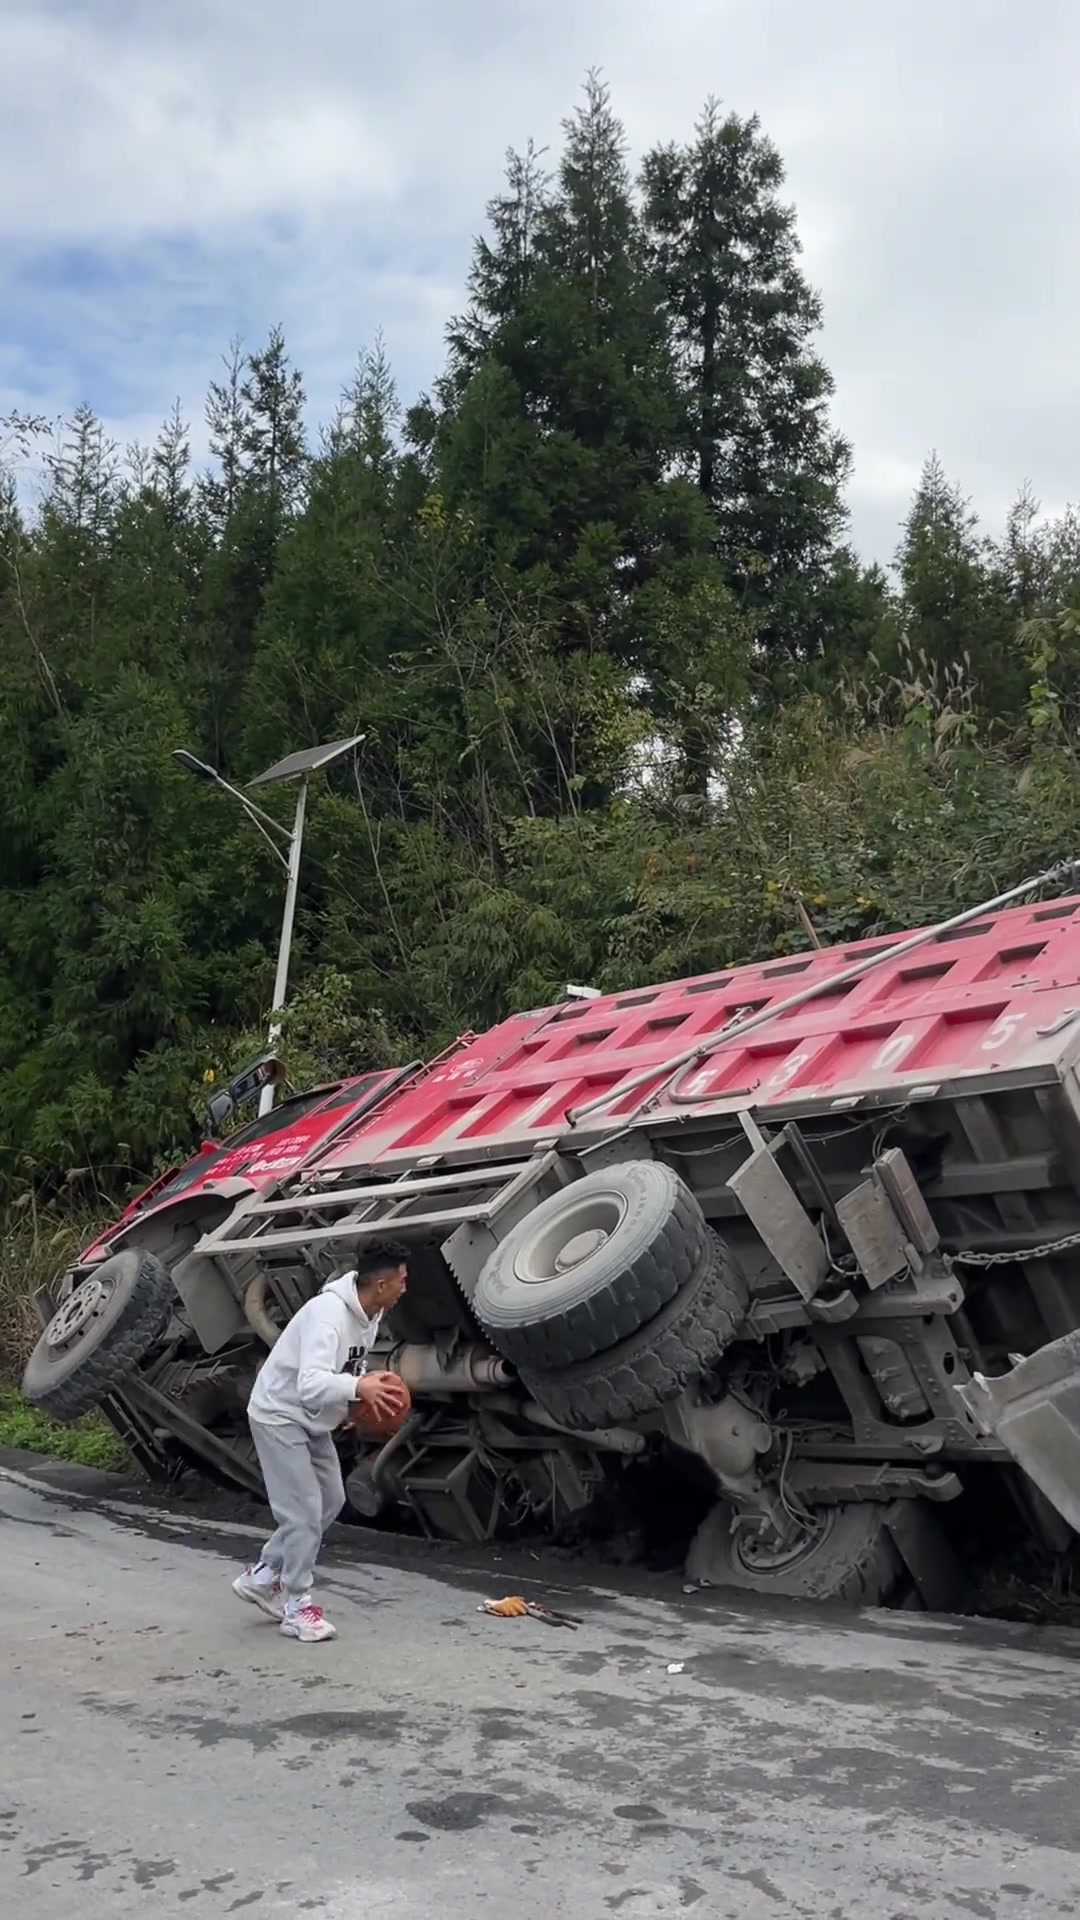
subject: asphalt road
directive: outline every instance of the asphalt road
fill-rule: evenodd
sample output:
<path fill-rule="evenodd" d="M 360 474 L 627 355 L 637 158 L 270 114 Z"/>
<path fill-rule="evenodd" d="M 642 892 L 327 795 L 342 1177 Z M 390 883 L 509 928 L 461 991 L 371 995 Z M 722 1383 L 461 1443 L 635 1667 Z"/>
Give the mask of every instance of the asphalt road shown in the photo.
<path fill-rule="evenodd" d="M 195 1525 L 0 1469 L 0 1911 L 28 1920 L 314 1916 L 316 1920 L 638 1920 L 687 1915 L 693 1920 L 1046 1920 L 1080 1911 L 1076 1714 L 1080 1635 L 892 1615 L 847 1618 L 722 1603 L 585 1587 L 563 1602 L 586 1618 L 576 1635 L 531 1620 L 492 1621 L 475 1608 L 498 1584 L 489 1571 L 364 1561 L 355 1542 L 333 1547 L 323 1596 L 340 1629 L 334 1644 L 292 1644 L 229 1593 L 233 1559 L 249 1546 L 229 1523 Z"/>

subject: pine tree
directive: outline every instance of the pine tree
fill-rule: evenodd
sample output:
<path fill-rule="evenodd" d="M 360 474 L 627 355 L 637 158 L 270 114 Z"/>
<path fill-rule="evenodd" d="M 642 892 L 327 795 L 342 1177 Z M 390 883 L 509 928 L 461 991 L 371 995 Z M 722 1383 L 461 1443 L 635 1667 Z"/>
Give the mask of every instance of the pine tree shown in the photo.
<path fill-rule="evenodd" d="M 238 504 L 245 473 L 245 448 L 251 429 L 251 415 L 243 394 L 245 364 L 242 342 L 237 338 L 231 342 L 228 354 L 223 357 L 224 379 L 209 383 L 205 413 L 214 468 L 203 482 L 204 494 L 209 514 L 219 530 L 227 529 Z"/>
<path fill-rule="evenodd" d="M 118 467 L 117 449 L 105 434 L 102 424 L 89 405 L 79 405 L 62 435 L 59 445 L 46 461 L 51 484 L 45 502 L 45 517 L 85 542 L 86 551 L 94 551 L 108 519 L 115 496 Z"/>
<path fill-rule="evenodd" d="M 782 203 L 783 163 L 756 118 L 722 117 L 715 102 L 708 102 L 691 144 L 659 147 L 643 162 L 642 183 L 653 266 L 662 284 L 679 363 L 692 473 L 715 518 L 716 538 L 729 583 L 746 607 L 766 610 L 761 636 L 765 646 L 804 656 L 822 638 L 814 604 L 846 520 L 842 494 L 850 459 L 847 443 L 829 426 L 826 408 L 834 384 L 813 343 L 821 322 L 821 303 L 802 275 L 794 210 Z"/>
<path fill-rule="evenodd" d="M 91 408 L 82 405 L 62 427 L 45 460 L 46 484 L 35 541 L 20 571 L 22 608 L 27 636 L 33 634 L 37 658 L 48 666 L 50 700 L 59 712 L 78 708 L 89 685 L 109 677 L 113 664 L 101 620 L 107 565 L 107 532 L 120 495 L 119 453 Z"/>
<path fill-rule="evenodd" d="M 240 392 L 246 411 L 241 442 L 248 462 L 247 478 L 266 491 L 275 524 L 297 503 L 304 478 L 307 457 L 303 423 L 304 393 L 301 373 L 291 366 L 280 326 L 273 327 L 265 348 L 248 356 Z"/>
<path fill-rule="evenodd" d="M 472 308 L 450 331 L 450 374 L 439 391 L 443 416 L 435 422 L 437 480 L 451 504 L 463 504 L 476 520 L 488 554 L 518 571 L 538 569 L 561 583 L 567 644 L 581 644 L 618 578 L 629 586 L 654 573 L 666 535 L 663 491 L 675 451 L 676 391 L 656 288 L 645 261 L 621 125 L 612 110 L 607 90 L 594 74 L 587 82 L 584 102 L 564 124 L 565 144 L 552 184 L 545 181 L 535 149 L 511 162 L 507 193 L 488 208 L 494 234 L 478 246 L 471 283 Z"/>
<path fill-rule="evenodd" d="M 198 704 L 202 691 L 201 635 L 197 610 L 207 564 L 212 552 L 212 538 L 202 498 L 193 481 L 188 430 L 178 405 L 174 405 L 151 448 L 142 453 L 117 496 L 109 538 L 110 559 L 104 608 L 111 672 L 131 662 L 182 688 L 185 698 Z"/>
<path fill-rule="evenodd" d="M 178 399 L 161 429 L 152 451 L 150 466 L 150 483 L 156 496 L 161 502 L 168 520 L 176 524 L 184 518 L 190 501 L 191 481 L 191 454 L 188 425 L 183 418 Z"/>
<path fill-rule="evenodd" d="M 362 465 L 387 497 L 395 479 L 398 461 L 396 437 L 401 407 L 393 374 L 386 352 L 383 337 L 378 334 L 374 347 L 361 355 L 354 379 L 346 393 L 343 406 L 344 444 L 354 451 Z"/>
<path fill-rule="evenodd" d="M 1023 671 L 1014 638 L 1019 609 L 1011 604 L 988 542 L 980 535 L 978 519 L 960 488 L 949 481 L 936 453 L 927 459 L 906 521 L 897 560 L 900 594 L 900 634 L 904 652 L 903 665 L 932 671 L 940 678 L 956 670 L 972 683 L 976 699 L 984 711 L 1001 717 L 1018 716 L 1024 699 Z"/>
<path fill-rule="evenodd" d="M 400 643 L 403 611 L 391 585 L 395 570 L 392 547 L 403 531 L 396 517 L 396 495 L 401 457 L 393 439 L 399 408 L 394 378 L 380 340 L 360 360 L 320 452 L 309 466 L 304 501 L 280 541 L 260 626 L 246 730 L 247 753 L 253 761 L 265 759 L 284 730 L 302 715 L 311 740 L 370 725 L 381 704 L 379 671 L 392 647 Z"/>
<path fill-rule="evenodd" d="M 730 639 L 740 621 L 724 618 L 712 639 L 701 632 L 700 608 L 719 608 L 723 598 L 709 505 L 678 469 L 686 444 L 683 411 L 660 284 L 650 265 L 627 162 L 625 135 L 602 82 L 591 74 L 582 104 L 564 124 L 564 146 L 549 180 L 534 149 L 511 161 L 507 190 L 489 209 L 493 237 L 479 244 L 471 284 L 473 308 L 450 332 L 450 370 L 437 395 L 443 410 L 411 423 L 430 453 L 433 485 L 473 526 L 478 587 L 525 583 L 552 604 L 542 624 L 556 659 L 588 658 L 608 708 L 623 673 L 622 701 L 668 726 L 701 695 L 699 720 L 678 724 L 677 754 L 694 789 L 708 779 L 708 759 L 723 731 L 714 718 L 731 683 Z M 545 786 L 551 797 L 566 790 L 558 769 L 572 758 L 557 728 L 519 742 L 522 760 L 552 754 Z M 671 644 L 673 600 L 681 596 L 693 602 L 695 642 L 682 657 Z M 631 702 L 626 675 L 634 675 L 636 694 Z"/>
<path fill-rule="evenodd" d="M 496 342 L 499 325 L 511 321 L 525 309 L 538 264 L 538 231 L 550 202 L 550 175 L 542 164 L 545 154 L 530 141 L 522 155 L 511 149 L 506 156 L 506 190 L 489 201 L 486 215 L 492 238 L 481 235 L 476 242 L 468 284 L 470 306 L 466 314 L 452 319 L 447 330 L 451 362 L 438 391 L 447 404 L 459 397 Z"/>
<path fill-rule="evenodd" d="M 280 327 L 274 327 L 263 350 L 245 355 L 235 342 L 226 363 L 225 380 L 211 384 L 207 405 L 212 447 L 218 466 L 203 488 L 208 512 L 219 539 L 206 571 L 199 675 L 206 694 L 199 728 L 222 772 L 239 771 L 244 732 L 241 702 L 255 648 L 258 624 L 274 569 L 277 548 L 300 505 L 308 467 L 303 421 L 304 392 L 301 374 L 291 366 Z"/>

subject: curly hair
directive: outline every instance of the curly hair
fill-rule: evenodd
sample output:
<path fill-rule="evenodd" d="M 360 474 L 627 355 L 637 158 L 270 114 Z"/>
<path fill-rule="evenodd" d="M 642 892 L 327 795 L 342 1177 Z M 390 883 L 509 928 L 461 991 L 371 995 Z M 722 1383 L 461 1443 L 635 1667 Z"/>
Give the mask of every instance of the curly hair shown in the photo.
<path fill-rule="evenodd" d="M 357 1285 L 362 1285 L 382 1273 L 396 1269 L 406 1263 L 408 1258 L 407 1250 L 401 1242 L 391 1239 L 374 1239 L 359 1242 L 356 1247 L 354 1263 Z"/>

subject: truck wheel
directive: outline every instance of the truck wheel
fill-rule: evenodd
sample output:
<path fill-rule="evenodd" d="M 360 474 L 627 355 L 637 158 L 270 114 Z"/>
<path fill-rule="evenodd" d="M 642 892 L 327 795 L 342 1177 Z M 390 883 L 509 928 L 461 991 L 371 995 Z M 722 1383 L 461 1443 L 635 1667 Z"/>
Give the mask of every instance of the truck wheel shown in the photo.
<path fill-rule="evenodd" d="M 176 1298 L 170 1273 L 154 1255 L 140 1248 L 126 1248 L 111 1257 L 76 1286 L 54 1316 L 33 1350 L 23 1375 L 22 1392 L 26 1400 L 61 1422 L 72 1422 L 91 1411 L 133 1374 L 164 1331 Z"/>
<path fill-rule="evenodd" d="M 729 1588 L 818 1601 L 836 1601 L 855 1606 L 880 1606 L 889 1599 L 903 1576 L 903 1561 L 886 1524 L 886 1510 L 881 1503 L 863 1501 L 817 1510 L 817 1527 L 793 1546 L 772 1549 L 757 1543 L 747 1529 L 731 1530 L 731 1508 L 722 1500 L 704 1520 L 691 1546 L 686 1568 L 687 1580 L 705 1587 Z"/>
<path fill-rule="evenodd" d="M 496 1247 L 482 1269 L 472 1301 L 473 1310 L 496 1350 L 518 1367 L 559 1369 L 591 1358 L 631 1336 L 706 1270 L 709 1260 L 709 1231 L 697 1201 L 674 1170 L 657 1161 L 629 1161 L 583 1177 L 538 1204 Z"/>
<path fill-rule="evenodd" d="M 747 1281 L 723 1242 L 709 1231 L 705 1260 L 698 1270 L 649 1322 L 599 1355 L 571 1366 L 549 1371 L 522 1370 L 522 1382 L 540 1405 L 567 1427 L 593 1429 L 626 1424 L 645 1417 L 678 1397 L 695 1381 L 716 1365 L 735 1337 L 743 1321 L 748 1300 Z"/>

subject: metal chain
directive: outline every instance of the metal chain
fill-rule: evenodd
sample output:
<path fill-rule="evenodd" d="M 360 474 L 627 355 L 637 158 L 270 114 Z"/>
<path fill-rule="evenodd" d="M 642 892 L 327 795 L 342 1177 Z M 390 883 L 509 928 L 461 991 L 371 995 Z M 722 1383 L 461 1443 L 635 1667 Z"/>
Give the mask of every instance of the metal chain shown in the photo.
<path fill-rule="evenodd" d="M 993 1253 L 951 1252 L 948 1256 L 953 1263 L 978 1268 L 991 1268 L 1008 1264 L 1025 1263 L 1044 1259 L 1080 1246 L 1080 1230 L 1055 1241 L 1044 1242 L 1028 1248 Z"/>

